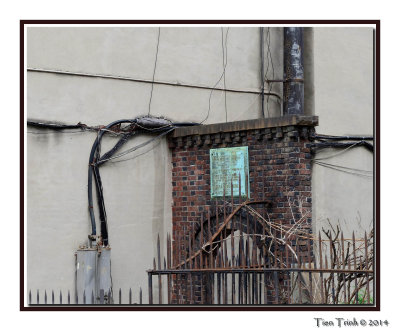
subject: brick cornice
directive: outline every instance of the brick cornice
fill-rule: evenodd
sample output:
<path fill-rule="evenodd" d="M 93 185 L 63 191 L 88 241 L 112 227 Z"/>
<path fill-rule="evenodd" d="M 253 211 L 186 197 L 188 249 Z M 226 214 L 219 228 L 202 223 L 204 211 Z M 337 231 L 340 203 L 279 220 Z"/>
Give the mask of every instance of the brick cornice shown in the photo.
<path fill-rule="evenodd" d="M 291 126 L 309 126 L 314 127 L 318 125 L 318 116 L 310 116 L 290 115 L 292 116 L 287 116 L 271 118 L 262 118 L 258 119 L 214 124 L 183 127 L 175 129 L 171 135 L 172 138 L 199 135 L 206 135 L 220 133 L 226 133 L 242 131 L 266 129 L 269 128 L 277 128 Z"/>

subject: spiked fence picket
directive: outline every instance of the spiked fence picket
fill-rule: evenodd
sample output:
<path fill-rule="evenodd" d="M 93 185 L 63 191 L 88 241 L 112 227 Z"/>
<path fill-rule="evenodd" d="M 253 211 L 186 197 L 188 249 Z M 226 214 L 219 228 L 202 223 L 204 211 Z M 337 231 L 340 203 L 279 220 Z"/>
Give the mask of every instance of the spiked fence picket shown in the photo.
<path fill-rule="evenodd" d="M 231 197 L 229 202 L 224 196 L 206 209 L 199 221 L 194 220 L 184 236 L 178 236 L 177 241 L 173 243 L 168 233 L 166 242 L 167 262 L 161 267 L 160 240 L 157 241 L 157 256 L 154 260 L 153 269 L 148 270 L 149 304 L 324 304 L 373 303 L 372 287 L 373 281 L 373 232 L 361 239 L 355 239 L 354 232 L 351 239 L 344 239 L 340 229 L 324 231 L 324 239 L 318 233 L 318 238 L 314 237 L 309 228 L 302 226 L 302 219 L 287 225 L 280 221 L 270 221 L 268 214 L 269 200 L 242 200 L 242 197 L 233 198 L 233 186 L 231 182 Z M 162 299 L 163 287 L 167 286 L 167 300 Z M 157 288 L 153 288 L 153 276 L 158 277 Z M 158 298 L 154 298 L 154 291 L 158 291 Z M 241 180 L 239 175 L 239 193 Z M 188 238 L 185 242 L 182 238 Z"/>

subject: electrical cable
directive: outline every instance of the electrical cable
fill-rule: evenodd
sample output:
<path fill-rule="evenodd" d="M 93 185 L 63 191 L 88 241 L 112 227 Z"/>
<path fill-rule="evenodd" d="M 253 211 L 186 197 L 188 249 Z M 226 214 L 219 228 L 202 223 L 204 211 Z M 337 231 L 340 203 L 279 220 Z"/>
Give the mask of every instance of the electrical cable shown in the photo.
<path fill-rule="evenodd" d="M 321 140 L 319 139 L 338 140 L 372 140 L 375 138 L 372 136 L 346 136 L 348 135 L 341 136 L 337 136 L 320 134 L 316 134 L 314 137 L 316 139 Z"/>
<path fill-rule="evenodd" d="M 28 68 L 27 71 L 30 72 L 52 74 L 69 75 L 82 77 L 89 78 L 98 78 L 119 80 L 150 84 L 161 85 L 176 87 L 188 88 L 208 90 L 224 91 L 233 93 L 250 94 L 260 94 L 259 90 L 242 90 L 229 88 L 225 89 L 217 87 L 213 87 L 198 85 L 188 84 L 177 82 L 155 81 L 142 79 L 138 79 L 130 77 L 109 75 L 74 72 L 64 71 L 58 70 L 54 70 L 35 68 Z M 275 97 L 281 100 L 281 96 L 276 93 L 271 92 L 270 95 Z M 268 95 L 266 92 L 263 94 Z"/>
<path fill-rule="evenodd" d="M 269 69 L 269 63 L 271 60 L 272 76 L 272 80 L 274 80 L 275 79 L 274 68 L 271 50 L 270 45 L 270 28 L 268 28 L 267 31 L 267 62 L 267 67 L 263 82 L 261 83 L 264 85 Z M 269 96 L 271 95 L 272 87 L 272 82 L 269 83 L 269 88 L 267 96 L 267 109 L 268 117 L 270 117 L 269 108 Z"/>
<path fill-rule="evenodd" d="M 130 158 L 122 159 L 123 160 L 110 161 L 110 163 L 118 163 L 128 161 L 135 159 L 140 156 L 144 155 L 153 150 L 160 142 L 159 138 L 162 138 L 159 136 L 157 136 L 158 143 L 153 146 L 148 150 L 144 152 L 138 154 Z"/>
<path fill-rule="evenodd" d="M 47 128 L 55 130 L 72 129 L 81 128 L 79 129 L 84 129 L 86 126 L 80 123 L 79 123 L 75 125 L 62 124 L 58 123 L 43 122 L 39 122 L 31 120 L 27 120 L 27 125 L 30 126 L 41 128 Z"/>
<path fill-rule="evenodd" d="M 368 174 L 373 174 L 373 171 L 371 170 L 366 170 L 355 168 L 347 167 L 334 164 L 319 161 L 315 161 L 315 163 L 322 165 L 325 165 L 335 167 L 341 169 L 358 172 Z"/>
<path fill-rule="evenodd" d="M 110 157 L 126 143 L 130 137 L 134 135 L 137 132 L 133 131 L 128 133 L 127 133 L 115 144 L 113 148 L 104 154 L 101 158 L 99 156 L 98 162 L 109 158 Z M 96 164 L 98 164 L 97 162 Z"/>
<path fill-rule="evenodd" d="M 138 149 L 147 145 L 152 142 L 173 131 L 175 129 L 174 127 L 172 128 L 161 133 L 161 134 L 146 141 L 123 152 L 114 156 L 109 157 L 107 158 L 103 158 L 103 157 L 95 164 L 98 166 L 110 160 L 116 159 L 126 155 L 137 150 Z"/>
<path fill-rule="evenodd" d="M 211 100 L 213 92 L 221 80 L 225 73 L 227 63 L 225 63 L 223 70 L 223 71 L 220 77 L 214 85 L 212 89 L 211 90 L 209 97 L 208 104 L 208 109 L 206 117 L 199 123 L 202 124 L 208 119 L 210 113 L 211 105 Z M 227 45 L 227 39 L 229 30 L 229 26 L 227 29 L 227 31 L 225 37 L 226 42 L 225 45 Z"/>
<path fill-rule="evenodd" d="M 95 142 L 93 143 L 89 158 L 88 183 L 88 200 L 92 231 L 91 235 L 93 241 L 96 235 L 96 229 L 95 218 L 93 208 L 92 180 L 93 176 L 95 180 L 101 227 L 101 235 L 104 246 L 109 246 L 107 218 L 104 199 L 103 189 L 99 170 L 99 166 L 110 160 L 117 159 L 141 148 L 173 131 L 176 127 L 185 126 L 198 125 L 198 123 L 192 123 L 188 122 L 176 123 L 162 118 L 146 117 L 143 116 L 132 119 L 125 119 L 112 122 L 103 128 L 105 130 L 99 130 Z M 100 152 L 101 146 L 101 140 L 104 134 L 109 129 L 117 125 L 123 124 L 128 124 L 131 131 L 124 134 L 113 147 L 102 156 Z M 131 137 L 135 136 L 137 132 L 158 132 L 158 135 L 117 155 L 114 155 L 127 141 Z M 126 161 L 126 159 L 120 161 Z"/>
<path fill-rule="evenodd" d="M 264 86 L 265 88 L 264 80 L 265 82 L 264 75 L 264 34 L 263 36 L 264 28 L 262 27 L 260 27 L 260 43 L 261 67 L 260 71 L 261 75 L 261 110 L 262 118 L 265 118 L 264 107 Z"/>
<path fill-rule="evenodd" d="M 314 163 L 327 168 L 345 173 L 355 175 L 360 177 L 373 178 L 373 175 L 371 174 L 365 173 L 361 173 L 365 170 L 361 170 L 355 169 L 356 171 L 349 170 L 347 169 L 354 169 L 330 164 L 317 161 L 314 162 Z M 360 171 L 362 172 L 358 172 L 358 171 Z"/>
<path fill-rule="evenodd" d="M 92 181 L 93 176 L 97 176 L 96 183 L 96 188 L 101 184 L 100 179 L 100 173 L 95 170 L 97 167 L 94 162 L 94 159 L 102 137 L 106 131 L 103 130 L 99 131 L 95 141 L 92 146 L 89 158 L 88 177 L 88 205 L 91 222 L 92 229 L 91 236 L 96 237 L 96 226 L 93 205 Z M 111 123 L 106 126 L 105 129 L 108 129 L 112 127 L 117 124 L 124 123 L 131 123 L 135 120 L 124 119 L 122 120 L 118 120 Z M 105 246 L 108 239 L 106 236 L 105 241 L 106 239 Z M 94 174 L 95 171 L 97 172 Z"/>
<path fill-rule="evenodd" d="M 151 91 L 148 110 L 148 115 L 150 115 L 151 108 L 151 104 L 153 92 L 154 82 L 156 69 L 158 57 L 159 46 L 160 36 L 160 26 L 158 29 L 158 36 L 157 43 L 156 54 L 154 66 L 152 81 L 151 87 Z"/>
<path fill-rule="evenodd" d="M 327 148 L 342 148 L 349 147 L 354 145 L 354 143 L 346 142 L 328 142 L 324 140 L 318 139 L 322 142 L 312 144 L 312 148 L 316 148 L 320 149 Z M 361 140 L 356 143 L 356 145 L 366 147 L 369 151 L 373 152 L 374 150 L 374 146 L 370 143 L 366 141 L 362 140 Z"/>
<path fill-rule="evenodd" d="M 28 134 L 45 135 L 46 134 L 70 134 L 81 133 L 85 133 L 89 131 L 83 130 L 79 131 L 70 131 L 62 132 L 64 131 L 48 132 L 41 132 L 27 131 Z"/>
<path fill-rule="evenodd" d="M 225 67 L 225 65 L 227 62 L 227 41 L 225 38 L 225 51 L 224 48 L 224 42 L 223 27 L 221 27 L 222 45 L 222 51 L 223 63 L 223 67 Z M 225 108 L 225 113 L 226 123 L 227 121 L 227 117 L 228 113 L 227 108 L 227 102 L 226 83 L 226 72 L 224 72 L 223 80 L 224 84 L 224 98 L 225 104 L 224 102 Z"/>
<path fill-rule="evenodd" d="M 348 151 L 352 148 L 358 145 L 360 145 L 360 142 L 354 142 L 356 143 L 352 144 L 346 148 L 344 150 L 332 155 L 330 155 L 326 157 L 318 158 L 312 160 L 314 161 L 318 161 L 328 159 L 342 154 Z"/>

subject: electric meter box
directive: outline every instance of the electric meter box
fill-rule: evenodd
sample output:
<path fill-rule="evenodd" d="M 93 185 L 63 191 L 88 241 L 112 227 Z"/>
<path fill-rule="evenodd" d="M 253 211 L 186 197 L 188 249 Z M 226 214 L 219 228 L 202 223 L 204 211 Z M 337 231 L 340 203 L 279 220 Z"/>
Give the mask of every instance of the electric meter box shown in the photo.
<path fill-rule="evenodd" d="M 76 295 L 78 304 L 94 304 L 99 303 L 100 294 L 100 290 L 104 290 L 104 300 L 110 303 L 109 293 L 111 293 L 111 264 L 110 260 L 111 254 L 111 248 L 105 248 L 99 249 L 95 248 L 81 248 L 77 250 L 76 255 Z"/>

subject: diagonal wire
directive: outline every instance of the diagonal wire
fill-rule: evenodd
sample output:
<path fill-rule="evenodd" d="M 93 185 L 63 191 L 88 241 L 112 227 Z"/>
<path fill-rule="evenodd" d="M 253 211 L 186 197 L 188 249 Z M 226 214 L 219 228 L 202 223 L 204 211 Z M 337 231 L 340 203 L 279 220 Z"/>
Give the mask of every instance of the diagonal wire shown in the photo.
<path fill-rule="evenodd" d="M 154 85 L 154 81 L 156 69 L 158 57 L 159 46 L 160 36 L 160 26 L 158 29 L 158 36 L 157 43 L 156 54 L 154 66 L 152 82 L 151 87 L 151 91 L 149 103 L 148 110 L 148 115 L 150 115 L 151 107 L 152 98 Z"/>
<path fill-rule="evenodd" d="M 225 61 L 225 63 L 222 74 L 214 85 L 210 93 L 208 103 L 208 109 L 206 117 L 199 123 L 201 124 L 205 122 L 208 118 L 210 113 L 211 107 L 211 100 L 213 92 L 215 89 L 215 88 L 219 83 L 223 77 L 224 77 L 227 63 Z M 226 32 L 225 39 L 225 45 L 227 45 L 227 43 L 228 33 L 230 28 L 228 27 Z"/>

